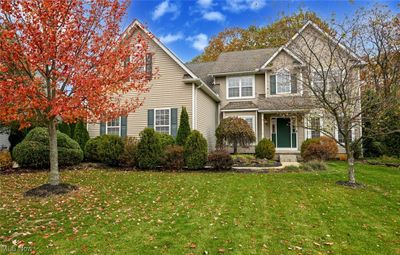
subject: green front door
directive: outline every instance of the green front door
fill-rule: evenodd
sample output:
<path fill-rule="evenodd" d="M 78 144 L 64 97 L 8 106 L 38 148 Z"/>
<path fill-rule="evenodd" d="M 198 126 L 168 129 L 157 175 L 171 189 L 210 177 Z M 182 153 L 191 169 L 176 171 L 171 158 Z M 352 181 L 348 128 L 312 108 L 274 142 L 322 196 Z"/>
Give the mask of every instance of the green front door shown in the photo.
<path fill-rule="evenodd" d="M 291 148 L 291 131 L 290 118 L 277 118 L 277 147 L 280 148 Z"/>

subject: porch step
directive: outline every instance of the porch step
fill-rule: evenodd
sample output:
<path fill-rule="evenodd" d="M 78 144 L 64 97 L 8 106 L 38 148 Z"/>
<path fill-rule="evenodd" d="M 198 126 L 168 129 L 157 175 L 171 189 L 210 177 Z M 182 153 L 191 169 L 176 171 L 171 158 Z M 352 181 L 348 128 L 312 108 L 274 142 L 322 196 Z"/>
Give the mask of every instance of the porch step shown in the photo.
<path fill-rule="evenodd" d="M 279 159 L 281 163 L 284 162 L 297 162 L 297 156 L 292 154 L 280 154 L 279 157 Z"/>

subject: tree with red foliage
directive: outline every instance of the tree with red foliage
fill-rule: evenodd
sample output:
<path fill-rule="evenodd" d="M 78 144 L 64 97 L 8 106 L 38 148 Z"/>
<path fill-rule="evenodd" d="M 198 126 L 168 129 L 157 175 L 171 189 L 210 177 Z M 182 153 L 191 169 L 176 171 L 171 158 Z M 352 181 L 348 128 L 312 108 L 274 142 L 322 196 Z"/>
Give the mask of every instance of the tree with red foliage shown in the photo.
<path fill-rule="evenodd" d="M 128 1 L 110 0 L 93 1 L 87 0 L 1 0 L 0 8 L 0 121 L 7 123 L 17 121 L 21 123 L 21 128 L 27 127 L 37 122 L 47 124 L 50 140 L 50 166 L 49 183 L 57 186 L 60 182 L 58 163 L 57 140 L 56 131 L 58 121 L 73 123 L 80 119 L 91 121 L 107 121 L 136 110 L 143 103 L 140 95 L 148 91 L 148 75 L 145 71 L 145 57 L 148 51 L 148 44 L 143 36 L 134 36 L 120 31 L 119 25 L 128 5 Z M 134 97 L 123 96 L 129 92 L 134 92 Z M 130 58 L 129 62 L 123 60 Z"/>

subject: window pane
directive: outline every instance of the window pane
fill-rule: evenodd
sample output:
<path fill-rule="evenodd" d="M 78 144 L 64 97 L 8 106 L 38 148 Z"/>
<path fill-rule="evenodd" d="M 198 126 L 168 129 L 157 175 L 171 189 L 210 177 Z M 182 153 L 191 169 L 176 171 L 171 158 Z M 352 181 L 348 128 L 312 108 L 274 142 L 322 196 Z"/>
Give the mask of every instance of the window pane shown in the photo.
<path fill-rule="evenodd" d="M 164 109 L 162 110 L 156 110 L 156 125 L 169 125 L 169 109 Z"/>
<path fill-rule="evenodd" d="M 310 122 L 311 126 L 311 137 L 313 138 L 320 137 L 320 118 L 316 117 L 313 118 L 312 117 Z"/>
<path fill-rule="evenodd" d="M 229 93 L 229 97 L 237 97 L 241 96 L 239 94 L 239 88 L 229 88 L 228 93 Z"/>
<path fill-rule="evenodd" d="M 169 134 L 169 126 L 164 127 L 162 126 L 158 126 L 157 128 L 156 126 L 156 131 L 162 133 Z"/>
<path fill-rule="evenodd" d="M 242 87 L 252 87 L 253 80 L 252 77 L 244 77 L 242 78 L 241 79 L 241 83 Z"/>
<path fill-rule="evenodd" d="M 120 128 L 118 127 L 108 127 L 107 134 L 114 135 L 119 135 L 120 133 Z"/>
<path fill-rule="evenodd" d="M 291 86 L 290 73 L 286 71 L 283 71 L 277 74 L 277 93 L 290 93 L 291 91 Z"/>
<path fill-rule="evenodd" d="M 228 81 L 228 87 L 230 88 L 239 87 L 240 82 L 239 78 L 229 78 Z"/>
<path fill-rule="evenodd" d="M 242 87 L 242 97 L 249 97 L 253 95 L 253 91 L 252 87 Z"/>

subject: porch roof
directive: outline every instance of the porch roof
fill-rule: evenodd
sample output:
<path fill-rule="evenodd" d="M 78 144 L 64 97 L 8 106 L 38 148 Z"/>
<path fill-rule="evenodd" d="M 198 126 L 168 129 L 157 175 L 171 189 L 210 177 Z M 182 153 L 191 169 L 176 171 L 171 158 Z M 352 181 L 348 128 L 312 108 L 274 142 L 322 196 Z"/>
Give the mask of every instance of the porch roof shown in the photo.
<path fill-rule="evenodd" d="M 251 101 L 239 101 L 235 102 L 229 102 L 228 104 L 221 108 L 222 111 L 231 110 L 246 110 L 250 109 L 254 110 L 258 109 L 258 106 Z"/>
<path fill-rule="evenodd" d="M 307 97 L 301 96 L 273 96 L 275 97 L 259 98 L 258 102 L 258 106 L 259 112 L 299 112 L 308 111 L 313 108 L 311 99 Z"/>

